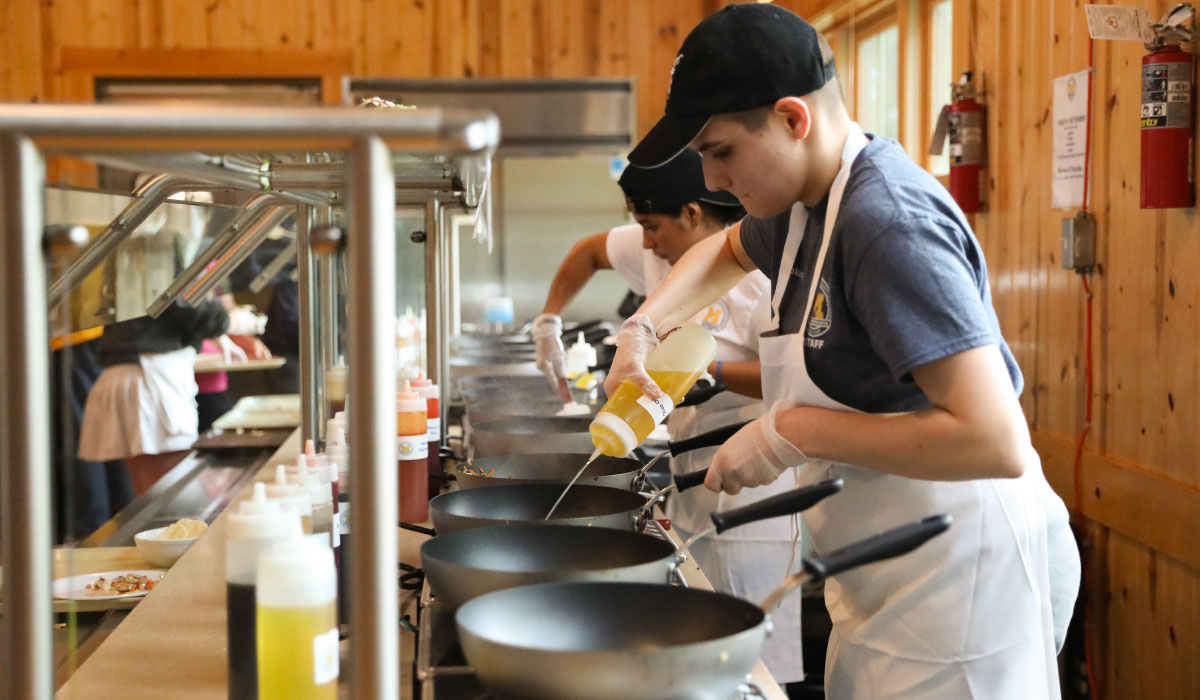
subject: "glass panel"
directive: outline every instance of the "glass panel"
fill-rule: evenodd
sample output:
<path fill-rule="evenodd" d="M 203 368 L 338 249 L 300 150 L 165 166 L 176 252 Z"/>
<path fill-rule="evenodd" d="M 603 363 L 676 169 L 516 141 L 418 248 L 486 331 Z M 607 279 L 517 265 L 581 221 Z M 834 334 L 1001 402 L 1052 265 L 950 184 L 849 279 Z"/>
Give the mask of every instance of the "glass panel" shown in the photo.
<path fill-rule="evenodd" d="M 196 201 L 171 201 L 160 206 L 118 247 L 116 251 L 76 288 L 67 307 L 61 306 L 52 317 L 52 335 L 59 335 L 144 315 L 147 307 L 211 241 L 214 234 L 224 229 L 238 214 L 237 208 Z M 104 230 L 135 197 L 107 192 L 51 187 L 46 190 L 46 225 L 83 225 L 93 238 Z M 52 280 L 75 259 L 79 250 L 55 259 Z M 189 193 L 188 199 L 209 199 L 208 193 Z"/>
<path fill-rule="evenodd" d="M 397 318 L 396 335 L 397 367 L 418 364 L 427 370 L 424 361 L 426 329 L 425 244 L 411 242 L 412 232 L 425 230 L 425 216 L 422 210 L 405 210 L 398 213 L 396 219 L 396 308 Z"/>
<path fill-rule="evenodd" d="M 573 245 L 582 238 L 630 222 L 622 192 L 614 179 L 608 158 L 603 156 L 583 156 L 572 158 L 546 157 L 536 158 L 505 157 L 501 170 L 502 228 L 496 245 L 501 256 L 502 282 L 507 295 L 513 298 L 516 324 L 520 324 L 541 312 L 554 274 Z M 612 271 L 601 271 L 564 310 L 564 318 L 577 321 L 617 318 L 617 308 L 627 292 L 627 284 Z M 464 268 L 462 294 L 464 323 L 482 321 L 482 311 L 469 306 L 469 300 L 485 298 L 469 286 L 493 280 L 470 280 Z"/>
<path fill-rule="evenodd" d="M 899 139 L 898 66 L 899 62 L 898 45 L 898 27 L 891 26 L 858 42 L 857 49 L 856 103 L 857 107 L 857 120 L 865 131 L 894 139 Z"/>
<path fill-rule="evenodd" d="M 952 63 L 952 0 L 940 0 L 932 6 L 929 41 L 930 61 L 930 101 L 928 106 L 930 115 L 930 133 L 936 122 L 942 107 L 948 103 L 950 84 L 953 80 Z M 930 170 L 935 175 L 947 175 L 949 171 L 948 154 L 944 147 L 942 155 L 930 156 Z"/>

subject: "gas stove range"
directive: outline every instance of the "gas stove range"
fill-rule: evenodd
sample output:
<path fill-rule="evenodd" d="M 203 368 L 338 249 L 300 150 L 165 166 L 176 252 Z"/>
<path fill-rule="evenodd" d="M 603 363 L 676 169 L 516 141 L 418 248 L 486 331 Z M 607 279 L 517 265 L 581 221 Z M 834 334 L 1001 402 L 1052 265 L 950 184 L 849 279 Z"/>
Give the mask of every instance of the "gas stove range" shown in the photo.
<path fill-rule="evenodd" d="M 413 697 L 417 700 L 496 700 L 494 696 L 484 688 L 465 659 L 458 641 L 454 615 L 439 603 L 426 582 L 422 588 L 419 602 L 417 643 L 414 663 L 417 688 Z M 764 693 L 748 679 L 742 690 L 730 700 L 753 700 L 766 698 Z M 651 519 L 645 533 L 674 542 L 659 523 Z M 673 573 L 671 584 L 686 587 L 687 583 L 677 568 Z"/>

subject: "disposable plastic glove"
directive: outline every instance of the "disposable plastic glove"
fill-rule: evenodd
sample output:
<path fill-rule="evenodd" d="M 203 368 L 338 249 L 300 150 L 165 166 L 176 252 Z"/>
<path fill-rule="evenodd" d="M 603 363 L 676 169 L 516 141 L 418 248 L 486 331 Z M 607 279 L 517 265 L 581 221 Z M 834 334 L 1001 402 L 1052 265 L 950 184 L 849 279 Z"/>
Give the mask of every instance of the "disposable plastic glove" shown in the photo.
<path fill-rule="evenodd" d="M 254 336 L 261 335 L 265 330 L 267 319 L 266 315 L 257 314 L 253 306 L 239 306 L 229 311 L 230 323 L 227 331 L 228 335 L 245 335 Z"/>
<path fill-rule="evenodd" d="M 617 334 L 617 350 L 612 364 L 605 381 L 605 390 L 608 396 L 613 396 L 622 381 L 630 381 L 640 388 L 645 395 L 653 399 L 661 398 L 664 394 L 660 387 L 650 378 L 645 369 L 646 356 L 659 344 L 657 334 L 647 314 L 635 314 L 627 319 L 621 326 Z"/>
<path fill-rule="evenodd" d="M 778 400 L 766 414 L 749 423 L 722 445 L 714 457 L 705 482 L 706 489 L 716 492 L 739 493 L 742 488 L 752 488 L 772 483 L 787 468 L 797 466 L 808 460 L 807 456 L 797 447 L 780 435 L 776 427 L 777 416 L 782 411 L 792 407 L 790 403 Z"/>
<path fill-rule="evenodd" d="M 244 362 L 248 359 L 245 351 L 239 346 L 227 335 L 222 335 L 216 338 L 216 343 L 222 353 L 223 359 L 226 363 L 237 362 Z"/>
<path fill-rule="evenodd" d="M 535 318 L 530 334 L 535 343 L 537 367 L 546 375 L 555 391 L 561 391 L 560 387 L 567 378 L 564 347 L 561 339 L 562 331 L 562 318 L 555 314 L 542 314 Z"/>

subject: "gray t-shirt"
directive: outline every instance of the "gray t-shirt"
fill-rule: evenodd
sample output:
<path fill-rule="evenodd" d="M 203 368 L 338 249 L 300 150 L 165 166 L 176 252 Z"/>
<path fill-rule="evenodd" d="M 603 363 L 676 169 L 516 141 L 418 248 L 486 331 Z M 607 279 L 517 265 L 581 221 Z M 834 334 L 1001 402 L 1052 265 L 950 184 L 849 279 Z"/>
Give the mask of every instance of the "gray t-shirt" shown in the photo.
<path fill-rule="evenodd" d="M 875 136 L 853 163 L 825 261 L 806 334 L 805 359 L 812 381 L 830 397 L 857 410 L 873 413 L 920 410 L 931 404 L 909 374 L 915 368 L 969 349 L 990 344 L 998 344 L 1018 395 L 1023 383 L 1021 372 L 1003 338 L 991 300 L 983 254 L 966 219 L 943 186 L 911 161 L 896 141 Z M 822 235 L 827 201 L 809 210 L 807 229 L 781 305 L 780 334 L 798 332 Z M 769 219 L 744 218 L 741 229 L 741 242 L 752 261 L 777 285 L 790 211 Z"/>

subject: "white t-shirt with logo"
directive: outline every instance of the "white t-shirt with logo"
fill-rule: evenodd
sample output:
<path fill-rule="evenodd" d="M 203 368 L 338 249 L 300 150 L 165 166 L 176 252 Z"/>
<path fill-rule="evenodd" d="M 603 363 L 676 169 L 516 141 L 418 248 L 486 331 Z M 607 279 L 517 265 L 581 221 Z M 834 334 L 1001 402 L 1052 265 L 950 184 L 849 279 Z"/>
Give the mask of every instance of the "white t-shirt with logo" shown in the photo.
<path fill-rule="evenodd" d="M 763 273 L 756 271 L 749 274 L 725 295 L 691 319 L 700 324 L 713 335 L 718 345 L 716 359 L 723 361 L 743 361 L 758 360 L 758 336 L 766 327 L 769 321 L 769 281 Z M 615 271 L 622 276 L 635 294 L 646 296 L 653 292 L 667 276 L 671 268 L 670 263 L 642 247 L 643 229 L 638 223 L 614 227 L 608 233 L 606 243 L 607 256 Z"/>

